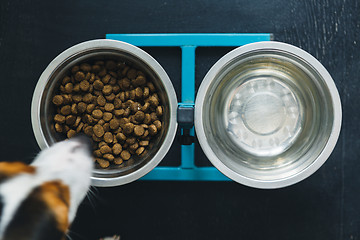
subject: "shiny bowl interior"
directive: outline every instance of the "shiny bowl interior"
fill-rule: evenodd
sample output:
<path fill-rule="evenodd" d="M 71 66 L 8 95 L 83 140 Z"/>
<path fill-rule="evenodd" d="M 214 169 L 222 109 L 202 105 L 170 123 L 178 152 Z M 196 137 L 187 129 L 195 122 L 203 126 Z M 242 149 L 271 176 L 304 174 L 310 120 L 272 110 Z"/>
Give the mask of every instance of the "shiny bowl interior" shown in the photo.
<path fill-rule="evenodd" d="M 196 100 L 196 131 L 201 145 L 206 155 L 215 166 L 226 175 L 234 180 L 247 185 L 262 188 L 270 188 L 281 187 L 295 183 L 313 172 L 324 162 L 334 146 L 339 133 L 341 118 L 341 109 L 339 97 L 335 86 L 330 76 L 322 66 L 312 56 L 297 48 L 284 43 L 268 43 L 256 44 L 237 49 L 225 56 L 215 64 L 204 79 Z M 299 51 L 300 56 L 292 51 Z"/>
<path fill-rule="evenodd" d="M 107 169 L 101 169 L 98 165 L 93 172 L 92 183 L 97 186 L 111 186 L 124 184 L 135 180 L 141 177 L 151 170 L 160 162 L 167 152 L 175 136 L 177 123 L 175 118 L 177 102 L 175 92 L 167 75 L 160 65 L 152 57 L 142 50 L 134 46 L 119 41 L 103 40 L 94 40 L 79 44 L 65 51 L 52 61 L 41 76 L 34 92 L 32 107 L 32 120 L 34 133 L 40 147 L 45 148 L 55 143 L 64 139 L 64 135 L 56 132 L 54 128 L 53 119 L 55 109 L 51 101 L 62 79 L 69 70 L 75 65 L 82 62 L 90 62 L 94 60 L 110 60 L 121 61 L 144 72 L 148 79 L 151 79 L 158 90 L 158 94 L 164 107 L 163 112 L 163 126 L 159 135 L 153 143 L 153 146 L 141 157 L 134 156 L 129 160 L 118 166 L 113 165 Z"/>

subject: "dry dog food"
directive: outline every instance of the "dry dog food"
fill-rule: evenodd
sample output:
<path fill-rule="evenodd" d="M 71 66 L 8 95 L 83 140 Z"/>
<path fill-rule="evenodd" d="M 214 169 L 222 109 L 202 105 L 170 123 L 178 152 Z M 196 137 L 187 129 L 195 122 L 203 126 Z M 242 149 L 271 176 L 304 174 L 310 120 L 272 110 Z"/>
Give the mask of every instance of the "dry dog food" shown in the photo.
<path fill-rule="evenodd" d="M 116 62 L 112 60 L 98 61 L 91 63 L 83 63 L 73 67 L 67 76 L 63 78 L 58 90 L 52 101 L 56 109 L 56 113 L 53 118 L 55 130 L 69 138 L 81 132 L 91 137 L 94 141 L 94 149 L 93 153 L 95 161 L 103 168 L 107 168 L 112 164 L 119 165 L 128 160 L 134 155 L 141 156 L 151 144 L 161 130 L 162 124 L 163 107 L 155 85 L 146 77 L 144 73 L 121 62 Z"/>

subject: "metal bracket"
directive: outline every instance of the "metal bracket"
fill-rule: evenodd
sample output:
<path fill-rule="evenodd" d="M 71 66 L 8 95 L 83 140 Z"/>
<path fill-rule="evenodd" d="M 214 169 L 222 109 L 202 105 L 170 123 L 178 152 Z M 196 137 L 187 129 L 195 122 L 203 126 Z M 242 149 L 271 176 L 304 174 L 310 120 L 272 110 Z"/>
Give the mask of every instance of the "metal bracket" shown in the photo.
<path fill-rule="evenodd" d="M 144 46 L 149 47 L 180 47 L 182 51 L 181 87 L 182 89 L 181 101 L 178 108 L 178 122 L 181 129 L 181 136 L 178 137 L 181 144 L 181 165 L 178 167 L 157 167 L 150 172 L 145 176 L 140 180 L 164 180 L 187 181 L 229 181 L 230 179 L 225 176 L 214 167 L 199 167 L 195 166 L 194 121 L 195 85 L 195 52 L 197 47 L 226 47 L 230 46 L 234 47 L 260 41 L 268 41 L 272 39 L 272 34 L 267 33 L 245 34 L 230 33 L 224 34 L 210 34 L 197 33 L 193 34 L 107 34 L 105 38 L 127 42 L 140 47 Z"/>

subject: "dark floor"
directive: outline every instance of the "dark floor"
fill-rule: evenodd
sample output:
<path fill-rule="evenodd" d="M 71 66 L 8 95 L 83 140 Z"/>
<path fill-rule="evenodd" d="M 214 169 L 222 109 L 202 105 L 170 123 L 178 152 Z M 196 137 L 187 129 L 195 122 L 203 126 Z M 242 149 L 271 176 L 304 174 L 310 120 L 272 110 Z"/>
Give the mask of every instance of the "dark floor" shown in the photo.
<path fill-rule="evenodd" d="M 94 239 L 100 236 L 118 233 L 122 240 L 147 239 L 280 239 L 302 240 L 306 239 L 331 240 L 360 239 L 360 166 L 359 162 L 360 150 L 360 94 L 358 94 L 360 70 L 360 2 L 356 0 L 337 1 L 333 0 L 311 0 L 307 1 L 281 0 L 171 1 L 157 0 L 145 1 L 117 0 L 101 1 L 68 1 L 26 1 L 0 0 L 0 107 L 1 111 L 0 130 L 0 151 L 4 160 L 21 160 L 29 162 L 39 150 L 32 132 L 30 116 L 30 107 L 33 91 L 40 75 L 53 58 L 70 46 L 91 39 L 104 38 L 106 33 L 249 33 L 258 32 L 273 33 L 276 40 L 290 43 L 311 53 L 328 69 L 338 88 L 343 106 L 343 122 L 341 135 L 335 150 L 326 163 L 312 176 L 298 184 L 279 190 L 258 190 L 232 182 L 149 182 L 139 181 L 120 187 L 94 189 L 97 196 L 90 203 L 87 199 L 80 208 L 70 234 L 73 240 Z M 176 48 L 165 51 L 149 48 L 149 52 L 163 65 L 179 94 L 180 76 L 180 51 Z M 231 49 L 225 48 L 208 49 L 201 48 L 197 51 L 196 74 L 197 87 L 213 63 Z M 173 148 L 162 164 L 170 164 L 179 160 L 179 145 L 174 143 Z M 195 160 L 205 166 L 209 162 L 198 147 Z"/>

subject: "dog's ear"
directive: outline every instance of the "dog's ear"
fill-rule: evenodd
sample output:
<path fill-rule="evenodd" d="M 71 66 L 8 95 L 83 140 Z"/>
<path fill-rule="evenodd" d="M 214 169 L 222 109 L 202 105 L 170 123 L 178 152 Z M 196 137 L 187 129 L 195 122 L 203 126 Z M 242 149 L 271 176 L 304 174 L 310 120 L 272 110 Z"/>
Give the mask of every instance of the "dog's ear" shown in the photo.
<path fill-rule="evenodd" d="M 64 239 L 69 226 L 68 216 L 70 197 L 69 188 L 65 185 L 58 181 L 53 181 L 51 182 L 47 182 L 34 189 L 22 203 L 5 231 L 3 240 L 34 240 L 32 239 L 41 240 L 59 240 Z"/>
<path fill-rule="evenodd" d="M 27 164 L 20 162 L 0 162 L 0 183 L 19 174 L 24 173 L 34 174 L 36 170 L 35 167 L 27 165 Z"/>

